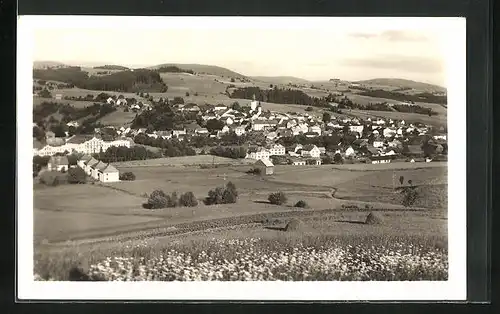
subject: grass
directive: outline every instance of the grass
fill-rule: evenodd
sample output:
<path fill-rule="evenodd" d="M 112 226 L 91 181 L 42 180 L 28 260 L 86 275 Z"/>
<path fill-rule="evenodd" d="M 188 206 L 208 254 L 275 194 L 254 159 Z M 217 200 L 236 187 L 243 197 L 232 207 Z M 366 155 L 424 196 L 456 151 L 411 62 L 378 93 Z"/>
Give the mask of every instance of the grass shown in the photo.
<path fill-rule="evenodd" d="M 134 118 L 136 114 L 137 113 L 131 112 L 133 111 L 125 112 L 122 110 L 124 109 L 119 109 L 107 115 L 106 115 L 98 120 L 101 123 L 105 125 L 109 125 L 117 127 L 122 127 L 122 126 L 130 124 Z"/>
<path fill-rule="evenodd" d="M 209 165 L 213 164 L 218 165 L 238 165 L 247 164 L 252 161 L 245 160 L 235 159 L 209 155 L 197 155 L 195 156 L 171 157 L 159 158 L 155 159 L 121 162 L 113 163 L 115 167 L 123 168 L 136 167 L 149 167 L 172 166 L 205 165 Z"/>
<path fill-rule="evenodd" d="M 305 220 L 305 224 L 314 231 L 287 232 L 263 229 L 262 226 L 215 231 L 176 237 L 159 237 L 96 245 L 70 246 L 55 249 L 40 247 L 35 250 L 35 272 L 45 279 L 68 280 L 69 270 L 76 265 L 83 265 L 82 268 L 88 270 L 94 265 L 104 262 L 101 269 L 107 267 L 107 271 L 114 271 L 116 266 L 105 263 L 106 259 L 122 258 L 129 259 L 135 266 L 144 265 L 142 261 L 157 261 L 161 257 L 167 260 L 190 256 L 191 262 L 187 261 L 181 265 L 175 266 L 173 260 L 169 265 L 184 269 L 188 264 L 195 266 L 191 271 L 201 270 L 204 266 L 197 263 L 206 254 L 212 257 L 212 261 L 234 261 L 245 256 L 254 262 L 260 258 L 253 258 L 253 253 L 257 256 L 291 254 L 298 249 L 307 248 L 308 253 L 314 250 L 321 252 L 332 249 L 339 249 L 359 257 L 367 263 L 383 253 L 413 254 L 417 259 L 430 252 L 446 254 L 446 241 L 442 229 L 429 227 L 429 221 L 417 221 L 409 223 L 415 228 L 409 230 L 404 223 L 401 228 L 394 228 L 400 220 L 396 215 L 385 217 L 383 226 L 375 226 L 358 224 L 333 222 L 326 220 L 317 223 Z M 299 280 L 290 269 L 284 273 L 290 275 L 292 280 Z M 312 280 L 322 280 L 322 276 L 318 274 L 308 278 Z M 159 268 L 145 263 L 148 272 Z M 148 279 L 167 280 L 166 278 L 157 277 Z M 362 264 L 352 261 L 350 265 L 354 266 Z M 385 280 L 396 280 L 388 275 Z M 373 274 L 364 279 L 374 279 Z M 326 262 L 319 257 L 318 262 Z M 269 280 L 277 279 L 270 275 Z M 179 279 L 180 280 L 190 280 L 189 278 Z M 433 272 L 430 266 L 428 272 Z M 442 278 L 426 278 L 430 279 L 444 279 Z M 228 276 L 225 280 L 232 280 Z M 267 258 L 268 262 L 274 260 Z M 211 265 L 217 269 L 217 265 Z M 413 278 L 417 280 L 425 278 Z"/>

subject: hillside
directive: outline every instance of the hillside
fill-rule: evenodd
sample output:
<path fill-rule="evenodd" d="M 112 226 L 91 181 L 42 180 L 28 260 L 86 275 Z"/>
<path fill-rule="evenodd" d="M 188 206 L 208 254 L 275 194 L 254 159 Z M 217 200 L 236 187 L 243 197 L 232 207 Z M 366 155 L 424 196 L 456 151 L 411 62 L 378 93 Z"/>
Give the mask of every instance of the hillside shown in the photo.
<path fill-rule="evenodd" d="M 259 81 L 275 84 L 290 84 L 288 83 L 295 84 L 310 84 L 311 82 L 307 80 L 301 78 L 290 76 L 253 76 L 249 78 Z"/>
<path fill-rule="evenodd" d="M 103 66 L 96 66 L 92 68 L 96 69 L 111 70 L 125 71 L 130 69 L 128 68 L 123 66 L 117 65 L 105 65 Z"/>
<path fill-rule="evenodd" d="M 38 69 L 57 68 L 67 67 L 69 66 L 60 62 L 52 61 L 34 61 L 33 63 L 33 67 L 34 69 Z"/>
<path fill-rule="evenodd" d="M 407 88 L 421 91 L 436 92 L 446 92 L 446 88 L 436 85 L 408 80 L 404 79 L 388 78 L 378 78 L 374 79 L 366 80 L 354 82 L 360 84 L 367 85 L 384 86 L 398 88 Z"/>
<path fill-rule="evenodd" d="M 197 73 L 202 74 L 214 75 L 223 77 L 246 78 L 244 75 L 238 73 L 222 67 L 209 65 L 193 64 L 184 64 L 168 63 L 157 65 L 147 68 L 150 69 L 157 69 L 163 67 L 177 67 L 182 69 L 191 70 Z"/>

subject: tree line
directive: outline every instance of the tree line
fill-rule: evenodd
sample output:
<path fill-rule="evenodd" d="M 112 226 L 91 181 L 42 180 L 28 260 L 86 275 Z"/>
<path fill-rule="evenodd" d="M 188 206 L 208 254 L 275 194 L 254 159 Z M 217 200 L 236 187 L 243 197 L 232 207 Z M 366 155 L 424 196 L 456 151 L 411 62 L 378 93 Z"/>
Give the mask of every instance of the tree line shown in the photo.
<path fill-rule="evenodd" d="M 67 67 L 69 68 L 49 69 L 33 69 L 33 77 L 37 79 L 58 81 L 68 83 L 79 88 L 94 90 L 105 90 L 123 92 L 134 92 L 138 91 L 159 92 L 165 92 L 168 88 L 161 78 L 158 72 L 145 69 L 139 69 L 131 71 L 122 71 L 100 76 L 89 76 L 88 72 L 82 71 L 80 67 Z"/>

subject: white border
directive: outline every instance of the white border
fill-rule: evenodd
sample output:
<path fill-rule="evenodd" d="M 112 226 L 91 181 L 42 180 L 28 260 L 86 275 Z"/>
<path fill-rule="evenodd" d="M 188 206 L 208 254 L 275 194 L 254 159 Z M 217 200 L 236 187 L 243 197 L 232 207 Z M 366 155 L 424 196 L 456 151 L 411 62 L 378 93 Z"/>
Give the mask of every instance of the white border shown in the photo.
<path fill-rule="evenodd" d="M 31 173 L 32 143 L 31 133 L 32 115 L 32 71 L 33 31 L 38 28 L 114 28 L 118 25 L 130 25 L 147 28 L 178 28 L 183 27 L 211 29 L 234 27 L 267 29 L 271 28 L 303 28 L 348 27 L 354 31 L 376 31 L 380 29 L 434 29 L 443 33 L 443 49 L 446 54 L 448 86 L 449 196 L 448 234 L 449 248 L 449 280 L 445 282 L 208 282 L 145 282 L 127 283 L 105 282 L 37 282 L 33 281 L 33 197 L 18 198 L 18 287 L 18 299 L 46 299 L 75 300 L 79 299 L 154 300 L 189 300 L 335 300 L 466 300 L 466 97 L 465 18 L 357 18 L 349 17 L 335 18 L 289 17 L 283 18 L 237 17 L 162 17 L 26 16 L 20 16 L 18 21 L 17 87 L 17 116 L 18 138 L 18 195 L 32 195 L 32 177 Z"/>

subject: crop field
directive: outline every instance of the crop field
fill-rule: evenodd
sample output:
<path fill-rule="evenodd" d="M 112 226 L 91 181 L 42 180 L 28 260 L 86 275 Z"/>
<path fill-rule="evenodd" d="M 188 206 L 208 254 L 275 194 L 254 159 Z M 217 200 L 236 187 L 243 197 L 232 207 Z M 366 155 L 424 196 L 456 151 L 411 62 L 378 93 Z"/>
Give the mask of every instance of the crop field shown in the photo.
<path fill-rule="evenodd" d="M 109 125 L 117 127 L 119 127 L 130 124 L 133 120 L 136 114 L 136 113 L 129 111 L 131 112 L 124 112 L 123 109 L 119 109 L 106 115 L 98 120 L 100 122 L 105 125 Z"/>
<path fill-rule="evenodd" d="M 391 111 L 378 111 L 356 110 L 345 110 L 344 108 L 343 112 L 350 115 L 365 119 L 368 118 L 374 118 L 397 119 L 404 120 L 410 122 L 415 122 L 438 126 L 443 126 L 447 125 L 447 117 L 442 115 L 437 115 L 429 117 L 428 115 L 419 114 L 413 113 L 407 113 Z"/>

